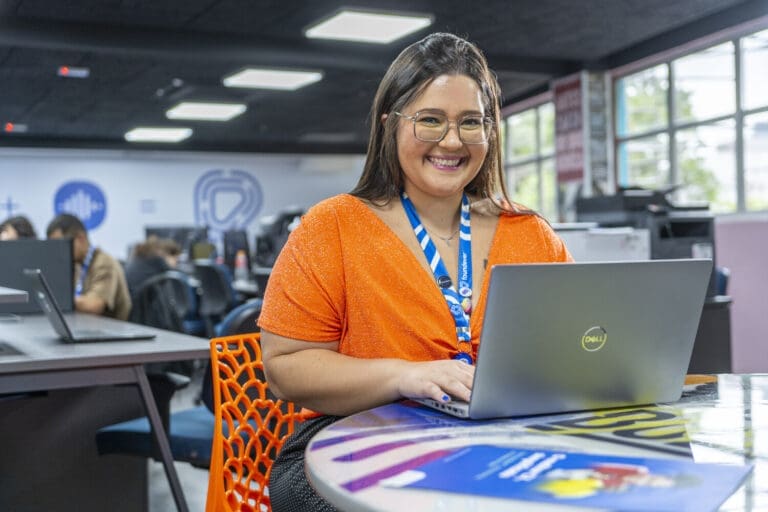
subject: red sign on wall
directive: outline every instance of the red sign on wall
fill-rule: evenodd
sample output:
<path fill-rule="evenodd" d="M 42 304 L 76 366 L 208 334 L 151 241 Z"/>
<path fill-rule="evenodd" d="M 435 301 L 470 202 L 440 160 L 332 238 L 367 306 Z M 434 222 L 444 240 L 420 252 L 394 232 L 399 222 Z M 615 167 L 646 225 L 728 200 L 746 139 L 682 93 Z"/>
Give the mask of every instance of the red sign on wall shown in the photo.
<path fill-rule="evenodd" d="M 553 86 L 555 109 L 555 162 L 558 182 L 576 181 L 582 179 L 584 173 L 583 142 L 584 138 L 583 127 L 581 77 L 577 75 L 572 78 L 557 82 Z"/>

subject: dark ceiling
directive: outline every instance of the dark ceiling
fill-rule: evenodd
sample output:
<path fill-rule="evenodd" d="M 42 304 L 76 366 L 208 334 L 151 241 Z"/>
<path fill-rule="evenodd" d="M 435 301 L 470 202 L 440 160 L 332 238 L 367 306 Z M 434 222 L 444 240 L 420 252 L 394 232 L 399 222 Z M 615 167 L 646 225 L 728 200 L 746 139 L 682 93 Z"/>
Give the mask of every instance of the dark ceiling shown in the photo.
<path fill-rule="evenodd" d="M 364 153 L 368 130 L 367 115 L 378 82 L 394 56 L 406 45 L 433 31 L 451 31 L 475 41 L 485 52 L 501 83 L 505 104 L 545 90 L 550 80 L 583 69 L 609 69 L 767 14 L 766 0 L 441 0 L 377 1 L 207 0 L 0 0 L 0 127 L 9 122 L 26 125 L 26 133 L 0 131 L 0 146 L 181 149 L 186 150 L 309 153 Z M 343 7 L 432 14 L 434 25 L 387 45 L 308 40 L 302 30 Z M 323 70 L 324 80 L 293 92 L 227 88 L 221 85 L 222 78 L 249 65 Z M 164 112 L 182 100 L 211 101 L 245 101 L 248 112 L 226 123 L 166 120 Z M 195 134 L 181 144 L 126 144 L 123 133 L 139 125 L 191 126 Z M 86 80 L 56 76 L 59 65 L 88 67 L 91 75 Z"/>

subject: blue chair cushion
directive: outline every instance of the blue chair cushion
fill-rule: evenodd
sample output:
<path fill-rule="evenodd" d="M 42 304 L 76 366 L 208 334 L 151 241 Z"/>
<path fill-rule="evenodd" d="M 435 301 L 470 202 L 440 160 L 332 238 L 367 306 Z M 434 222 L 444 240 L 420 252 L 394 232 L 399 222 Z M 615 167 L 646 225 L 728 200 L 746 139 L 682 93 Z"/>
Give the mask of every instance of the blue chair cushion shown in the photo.
<path fill-rule="evenodd" d="M 168 436 L 173 460 L 187 462 L 196 466 L 208 468 L 210 462 L 214 427 L 214 416 L 205 405 L 172 413 L 170 417 L 170 431 Z M 148 419 L 143 417 L 101 428 L 96 435 L 97 446 L 99 454 L 117 453 L 156 458 L 153 448 L 153 440 Z"/>

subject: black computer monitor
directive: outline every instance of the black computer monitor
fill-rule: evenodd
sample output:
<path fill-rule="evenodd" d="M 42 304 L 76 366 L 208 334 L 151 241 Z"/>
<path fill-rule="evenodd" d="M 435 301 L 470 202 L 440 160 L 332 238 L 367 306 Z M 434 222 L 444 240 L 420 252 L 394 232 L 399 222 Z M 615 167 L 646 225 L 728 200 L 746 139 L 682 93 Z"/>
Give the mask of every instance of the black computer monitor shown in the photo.
<path fill-rule="evenodd" d="M 182 251 L 190 260 L 194 259 L 192 252 L 193 246 L 197 243 L 204 242 L 208 243 L 208 230 L 207 226 L 145 226 L 145 237 L 154 236 L 158 238 L 164 238 L 171 239 L 177 242 L 182 249 Z"/>
<path fill-rule="evenodd" d="M 262 220 L 262 233 L 255 238 L 256 246 L 255 261 L 259 266 L 268 267 L 273 266 L 276 259 L 285 244 L 290 233 L 289 229 L 296 219 L 304 214 L 304 210 L 299 208 L 290 208 L 279 213 L 271 217 Z"/>
<path fill-rule="evenodd" d="M 251 264 L 251 257 L 247 232 L 244 230 L 229 230 L 224 232 L 223 237 L 223 247 L 224 255 L 223 255 L 225 264 L 234 272 L 236 255 L 242 249 L 245 253 L 249 268 Z"/>
<path fill-rule="evenodd" d="M 25 303 L 14 303 L 0 304 L 0 313 L 32 313 L 41 312 L 40 307 L 32 295 L 33 291 L 29 278 L 22 273 L 25 268 L 40 268 L 45 274 L 55 297 L 61 309 L 66 312 L 72 311 L 74 307 L 74 271 L 72 247 L 72 239 L 38 240 L 25 240 L 0 241 L 0 286 L 25 290 L 29 293 L 29 300 Z"/>

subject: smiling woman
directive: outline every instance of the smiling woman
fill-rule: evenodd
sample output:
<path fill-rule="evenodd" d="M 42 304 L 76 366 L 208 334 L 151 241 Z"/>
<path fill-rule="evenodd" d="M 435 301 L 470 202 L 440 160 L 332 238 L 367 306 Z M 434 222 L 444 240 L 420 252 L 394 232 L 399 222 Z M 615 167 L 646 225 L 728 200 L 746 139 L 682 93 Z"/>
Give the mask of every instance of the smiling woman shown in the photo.
<path fill-rule="evenodd" d="M 333 510 L 307 484 L 304 468 L 304 448 L 315 431 L 343 416 L 404 398 L 430 398 L 444 402 L 468 400 L 472 386 L 490 266 L 501 263 L 569 261 L 572 257 L 547 223 L 534 213 L 516 205 L 507 197 L 500 157 L 499 88 L 481 52 L 472 43 L 450 34 L 436 33 L 408 47 L 395 59 L 381 82 L 371 110 L 372 125 L 365 169 L 354 191 L 325 200 L 309 210 L 289 238 L 274 267 L 266 291 L 260 321 L 263 355 L 269 386 L 276 395 L 318 412 L 318 418 L 305 422 L 289 440 L 274 463 L 269 488 L 273 510 Z"/>

